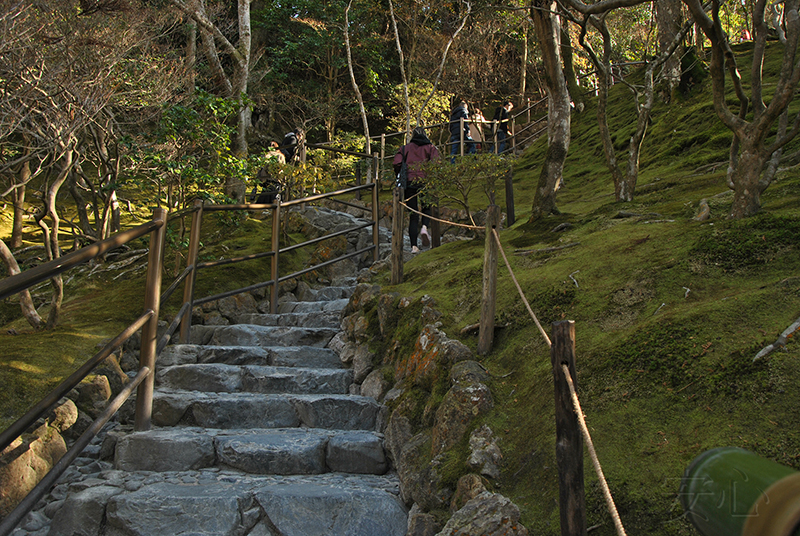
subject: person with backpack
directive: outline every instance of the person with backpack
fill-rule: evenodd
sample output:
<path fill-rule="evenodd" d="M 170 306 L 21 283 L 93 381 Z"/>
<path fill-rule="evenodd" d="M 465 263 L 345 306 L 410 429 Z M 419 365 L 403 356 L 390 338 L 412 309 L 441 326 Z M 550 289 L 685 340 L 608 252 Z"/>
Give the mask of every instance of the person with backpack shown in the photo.
<path fill-rule="evenodd" d="M 413 130 L 411 141 L 400 148 L 394 157 L 393 162 L 394 171 L 398 179 L 398 186 L 404 189 L 404 198 L 408 206 L 414 210 L 419 210 L 423 213 L 421 230 L 419 229 L 420 217 L 417 212 L 411 211 L 409 221 L 409 237 L 413 253 L 418 253 L 419 249 L 417 245 L 418 235 L 424 247 L 430 246 L 430 234 L 428 230 L 430 212 L 430 207 L 418 199 L 424 184 L 425 172 L 422 163 L 441 159 L 441 155 L 436 147 L 427 136 L 423 127 L 417 127 Z"/>
<path fill-rule="evenodd" d="M 508 100 L 504 100 L 502 105 L 497 107 L 494 114 L 493 120 L 496 121 L 496 135 L 498 146 L 497 154 L 502 154 L 505 149 L 506 139 L 514 133 L 510 131 L 510 118 L 509 113 L 513 108 L 513 103 Z"/>
<path fill-rule="evenodd" d="M 279 151 L 284 155 L 286 163 L 296 163 L 299 159 L 299 153 L 298 148 L 303 144 L 304 138 L 303 136 L 304 132 L 302 128 L 298 127 L 292 131 L 285 134 Z"/>
<path fill-rule="evenodd" d="M 280 193 L 282 186 L 278 180 L 274 177 L 273 173 L 275 169 L 274 165 L 267 164 L 258 171 L 256 177 L 256 185 L 251 195 L 250 202 L 254 202 L 257 204 L 271 204 L 275 201 L 275 197 Z M 286 163 L 285 156 L 278 148 L 278 143 L 274 140 L 270 140 L 267 151 L 264 156 L 272 163 L 282 164 Z M 258 191 L 260 187 L 260 194 Z"/>

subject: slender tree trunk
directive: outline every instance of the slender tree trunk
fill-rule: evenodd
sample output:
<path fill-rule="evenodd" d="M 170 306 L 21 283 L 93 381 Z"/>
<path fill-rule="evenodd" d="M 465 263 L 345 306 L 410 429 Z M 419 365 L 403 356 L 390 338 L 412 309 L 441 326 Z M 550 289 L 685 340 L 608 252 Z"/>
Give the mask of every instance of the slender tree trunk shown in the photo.
<path fill-rule="evenodd" d="M 404 99 L 406 122 L 405 132 L 406 131 L 405 141 L 408 143 L 411 129 L 411 114 L 408 81 L 405 69 L 405 61 L 401 44 L 397 27 L 397 24 L 394 12 L 393 1 L 389 0 L 390 13 L 397 51 L 398 51 L 400 71 L 403 83 Z"/>
<path fill-rule="evenodd" d="M 17 175 L 17 187 L 12 191 L 13 214 L 12 233 L 10 243 L 10 247 L 16 249 L 22 245 L 22 234 L 24 223 L 24 207 L 26 191 L 26 184 L 29 182 L 31 174 L 29 161 L 23 162 Z"/>
<path fill-rule="evenodd" d="M 32 327 L 37 330 L 43 328 L 43 322 L 35 308 L 29 291 L 26 290 L 19 293 L 19 299 L 22 313 L 25 318 Z M 10 277 L 21 272 L 17 262 L 11 251 L 2 239 L 0 239 L 0 257 L 5 263 Z"/>
<path fill-rule="evenodd" d="M 197 53 L 197 23 L 189 17 L 186 27 L 187 32 L 186 55 L 186 65 L 187 79 L 186 88 L 189 95 L 194 95 L 196 87 L 196 71 L 195 69 Z"/>
<path fill-rule="evenodd" d="M 74 150 L 71 145 L 65 149 L 61 158 L 62 164 L 61 171 L 47 190 L 43 211 L 37 219 L 39 224 L 43 231 L 45 248 L 49 261 L 61 257 L 58 239 L 60 221 L 56 206 L 56 199 L 60 188 L 68 177 L 73 165 Z M 63 281 L 60 274 L 50 280 L 53 291 L 46 328 L 51 329 L 57 325 L 63 298 Z M 52 224 L 51 230 L 44 221 L 44 218 L 49 216 Z"/>
<path fill-rule="evenodd" d="M 523 47 L 520 74 L 520 99 L 524 99 L 526 94 L 527 87 L 527 71 L 529 47 L 528 46 L 528 24 L 523 22 Z"/>
<path fill-rule="evenodd" d="M 351 49 L 349 35 L 349 11 L 352 5 L 352 0 L 350 0 L 347 5 L 344 13 L 345 17 L 344 32 L 345 44 L 347 56 L 348 68 L 352 85 L 356 94 L 357 100 L 359 105 L 360 113 L 364 129 L 365 141 L 365 154 L 371 154 L 371 144 L 369 126 L 362 95 L 358 86 L 355 76 L 353 66 Z"/>
<path fill-rule="evenodd" d="M 573 49 L 571 39 L 567 27 L 561 26 L 561 50 L 563 57 L 563 65 L 564 73 L 570 98 L 572 102 L 579 111 L 583 109 L 583 96 L 578 81 L 574 67 L 573 56 Z"/>
<path fill-rule="evenodd" d="M 560 24 L 557 14 L 558 6 L 555 0 L 535 0 L 531 10 L 531 15 L 538 38 L 545 68 L 548 99 L 548 147 L 536 190 L 530 220 L 534 220 L 552 213 L 558 213 L 556 206 L 556 192 L 562 178 L 564 164 L 569 148 L 571 119 L 570 114 L 569 95 L 563 74 L 560 50 Z"/>

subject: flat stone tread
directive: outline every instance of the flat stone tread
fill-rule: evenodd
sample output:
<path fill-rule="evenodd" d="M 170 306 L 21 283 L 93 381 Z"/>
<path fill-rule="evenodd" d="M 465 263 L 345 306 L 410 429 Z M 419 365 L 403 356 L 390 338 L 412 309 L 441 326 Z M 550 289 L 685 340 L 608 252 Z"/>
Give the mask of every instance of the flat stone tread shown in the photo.
<path fill-rule="evenodd" d="M 176 365 L 162 368 L 157 372 L 157 381 L 160 386 L 189 390 L 200 390 L 208 392 L 247 392 L 276 394 L 281 393 L 306 394 L 345 394 L 353 378 L 353 372 L 349 369 L 292 367 L 253 365 L 232 365 L 216 363 Z"/>
<path fill-rule="evenodd" d="M 193 344 L 203 344 L 211 346 L 221 345 L 226 346 L 238 345 L 243 346 L 300 346 L 325 347 L 330 340 L 339 330 L 335 328 L 269 326 L 262 326 L 247 324 L 236 324 L 227 326 L 192 326 L 189 342 Z"/>
<path fill-rule="evenodd" d="M 336 300 L 283 302 L 278 304 L 278 313 L 303 313 L 326 312 L 341 312 L 348 305 L 349 298 L 336 299 Z"/>
<path fill-rule="evenodd" d="M 237 316 L 236 319 L 239 324 L 247 324 L 264 326 L 289 327 L 317 327 L 338 328 L 340 324 L 340 313 L 337 311 L 321 311 L 310 313 L 298 313 L 260 314 L 245 314 Z"/>
<path fill-rule="evenodd" d="M 250 346 L 221 345 L 211 346 L 192 344 L 180 344 L 166 347 L 160 356 L 158 362 L 158 366 L 170 366 L 183 364 L 206 363 L 222 363 L 234 365 L 245 365 L 284 366 L 289 367 L 296 366 L 310 368 L 316 367 L 325 368 L 346 368 L 335 351 L 329 348 L 298 346 L 272 347 L 265 348 Z"/>

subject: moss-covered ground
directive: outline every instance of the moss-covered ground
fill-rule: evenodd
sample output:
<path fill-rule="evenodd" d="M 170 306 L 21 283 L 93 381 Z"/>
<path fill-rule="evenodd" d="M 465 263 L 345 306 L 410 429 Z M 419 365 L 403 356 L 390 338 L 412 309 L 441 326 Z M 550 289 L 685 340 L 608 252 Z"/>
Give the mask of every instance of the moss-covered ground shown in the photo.
<path fill-rule="evenodd" d="M 610 175 L 604 164 L 592 99 L 582 113 L 573 115 L 572 141 L 557 202 L 561 214 L 531 223 L 527 221 L 544 149 L 543 139 L 516 161 L 514 179 L 517 221 L 500 233 L 504 249 L 529 303 L 547 330 L 553 321 L 572 320 L 576 322 L 578 390 L 601 463 L 629 534 L 688 535 L 695 532 L 682 516 L 677 487 L 683 471 L 693 458 L 711 447 L 740 446 L 800 470 L 800 344 L 790 339 L 786 348 L 754 364 L 752 357 L 800 316 L 800 180 L 797 168 L 784 168 L 762 197 L 763 213 L 740 222 L 726 219 L 732 198 L 724 177 L 730 135 L 714 114 L 706 81 L 668 105 L 657 103 L 643 148 L 637 194 L 633 203 L 615 203 Z M 559 534 L 557 470 L 555 466 L 552 377 L 549 350 L 524 307 L 501 260 L 499 272 L 496 333 L 492 353 L 479 359 L 491 374 L 496 410 L 484 420 L 499 435 L 504 457 L 503 478 L 495 487 L 520 505 L 523 522 L 533 535 Z M 57 375 L 79 361 L 80 350 L 109 337 L 141 310 L 139 292 L 132 278 L 111 294 L 108 280 L 82 280 L 80 289 L 69 289 L 62 326 L 52 333 L 32 335 L 18 319 L 0 332 L 1 419 L 19 413 Z M 442 314 L 443 330 L 453 337 L 479 318 L 483 239 L 452 242 L 418 255 L 406 265 L 404 283 L 391 288 L 386 274 L 377 282 L 405 297 L 432 296 Z M 593 535 L 612 535 L 615 531 L 587 457 L 585 465 L 589 525 Z M 611 125 L 621 152 L 633 126 L 633 97 L 622 85 L 612 92 Z M 268 235 L 267 223 L 249 219 L 235 230 L 220 226 L 213 232 L 231 239 L 242 254 L 253 252 Z M 231 267 L 199 284 L 206 291 L 257 276 L 267 263 L 247 274 Z M 708 199 L 712 217 L 704 223 L 692 220 L 701 199 Z M 466 449 L 458 446 L 446 465 L 462 469 Z M 208 259 L 223 254 L 218 237 L 205 242 Z M 776 46 L 765 67 L 772 72 L 781 55 Z M 477 336 L 465 335 L 460 340 L 474 348 Z M 106 307 L 87 306 L 88 298 L 99 298 Z M 540 252 L 534 251 L 572 244 L 569 248 Z M 616 217 L 622 212 L 642 214 L 638 217 Z M 569 223 L 567 230 L 552 232 L 561 223 Z M 471 206 L 487 204 L 477 196 Z"/>

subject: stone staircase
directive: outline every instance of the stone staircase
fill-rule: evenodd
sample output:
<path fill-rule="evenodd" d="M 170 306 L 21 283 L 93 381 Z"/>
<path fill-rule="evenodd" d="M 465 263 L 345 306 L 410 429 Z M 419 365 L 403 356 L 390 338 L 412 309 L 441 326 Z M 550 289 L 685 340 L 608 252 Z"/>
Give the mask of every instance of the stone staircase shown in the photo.
<path fill-rule="evenodd" d="M 78 470 L 68 473 L 53 493 L 58 506 L 51 506 L 49 526 L 21 528 L 13 534 L 60 536 L 166 536 L 171 535 L 280 536 L 403 536 L 407 529 L 407 511 L 399 496 L 399 483 L 384 452 L 382 429 L 387 411 L 372 398 L 348 394 L 354 375 L 326 345 L 338 331 L 340 314 L 353 288 L 331 287 L 313 292 L 315 301 L 281 303 L 278 315 L 241 314 L 237 325 L 192 327 L 190 344 L 167 347 L 159 359 L 150 432 L 132 432 L 133 404 L 127 404 L 121 412 L 122 425 L 110 431 L 102 448 L 114 448 L 114 466 L 94 472 Z"/>

